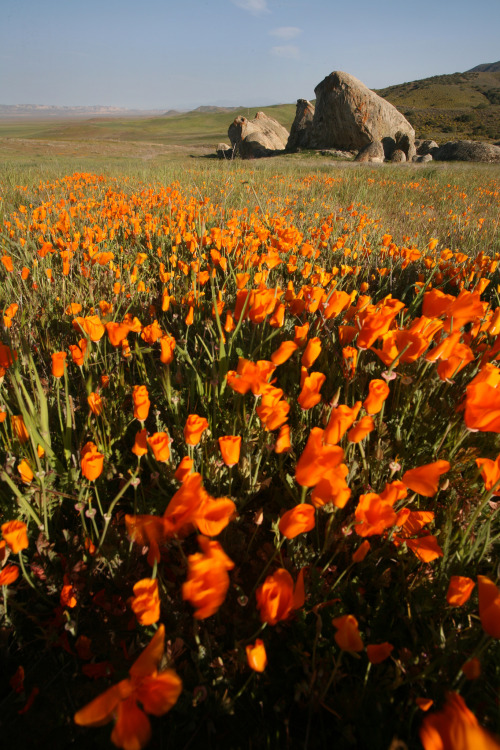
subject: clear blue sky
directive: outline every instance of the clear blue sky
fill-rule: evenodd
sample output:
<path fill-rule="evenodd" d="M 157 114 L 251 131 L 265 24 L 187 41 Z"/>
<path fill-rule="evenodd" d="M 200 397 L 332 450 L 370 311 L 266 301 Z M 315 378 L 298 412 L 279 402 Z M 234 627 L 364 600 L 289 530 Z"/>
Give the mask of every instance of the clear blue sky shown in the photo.
<path fill-rule="evenodd" d="M 500 60 L 500 0 L 423 0 L 411 3 L 395 0 L 178 0 L 2 0 L 0 19 L 0 104 L 106 105 L 146 109 L 190 108 L 204 104 L 265 105 L 314 97 L 314 87 L 333 70 L 343 70 L 356 76 L 372 89 L 434 75 L 466 70 L 478 64 Z"/>

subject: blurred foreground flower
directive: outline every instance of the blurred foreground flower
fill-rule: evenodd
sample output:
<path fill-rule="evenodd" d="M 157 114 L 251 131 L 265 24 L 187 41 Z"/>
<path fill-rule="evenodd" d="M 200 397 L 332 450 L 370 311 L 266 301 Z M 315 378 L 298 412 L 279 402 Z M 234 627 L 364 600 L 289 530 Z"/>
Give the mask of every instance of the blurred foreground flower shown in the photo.
<path fill-rule="evenodd" d="M 234 568 L 234 563 L 226 554 L 218 542 L 214 540 L 210 540 L 206 537 L 200 536 L 197 541 L 203 552 L 188 556 L 188 577 L 182 588 L 182 595 L 184 600 L 189 600 L 196 610 L 193 616 L 197 619 L 204 619 L 213 615 L 222 604 L 226 596 L 230 581 L 227 571 Z"/>
<path fill-rule="evenodd" d="M 124 750 L 140 750 L 149 742 L 151 735 L 151 728 L 147 713 L 160 717 L 170 710 L 176 703 L 182 690 L 182 682 L 174 670 L 158 671 L 158 666 L 163 658 L 165 628 L 161 624 L 150 643 L 129 670 L 130 678 L 123 680 L 103 693 L 74 715 L 75 723 L 82 726 L 101 726 L 114 718 L 116 722 L 111 737 L 113 743 Z"/>
<path fill-rule="evenodd" d="M 475 716 L 467 707 L 462 697 L 456 693 L 449 693 L 444 707 L 441 711 L 433 713 L 425 717 L 420 730 L 420 738 L 425 750 L 498 750 L 500 746 L 490 734 L 480 726 Z"/>

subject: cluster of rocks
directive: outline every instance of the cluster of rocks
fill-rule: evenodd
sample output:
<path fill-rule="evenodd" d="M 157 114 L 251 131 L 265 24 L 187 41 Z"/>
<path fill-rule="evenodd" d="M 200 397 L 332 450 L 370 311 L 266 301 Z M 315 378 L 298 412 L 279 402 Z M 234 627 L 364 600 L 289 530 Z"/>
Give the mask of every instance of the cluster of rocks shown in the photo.
<path fill-rule="evenodd" d="M 259 111 L 252 121 L 240 116 L 235 119 L 227 131 L 232 145 L 218 144 L 217 153 L 220 158 L 256 158 L 307 149 L 311 149 L 348 159 L 369 163 L 445 160 L 500 162 L 500 147 L 489 143 L 474 141 L 452 141 L 439 146 L 435 141 L 415 139 L 415 133 L 410 123 L 394 106 L 371 90 L 352 75 L 336 70 L 328 76 L 315 88 L 316 106 L 304 99 L 297 100 L 296 114 L 290 133 L 274 119 Z"/>

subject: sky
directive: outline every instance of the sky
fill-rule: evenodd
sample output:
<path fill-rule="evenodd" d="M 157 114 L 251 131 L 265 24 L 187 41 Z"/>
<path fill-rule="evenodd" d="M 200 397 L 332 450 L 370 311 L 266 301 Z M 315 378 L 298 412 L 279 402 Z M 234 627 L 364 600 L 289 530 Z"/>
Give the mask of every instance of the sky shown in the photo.
<path fill-rule="evenodd" d="M 207 0 L 2 0 L 0 20 L 0 104 L 45 104 L 63 106 L 101 105 L 141 109 L 188 109 L 203 105 L 236 106 L 263 106 L 314 98 L 314 87 L 333 70 L 342 70 L 355 76 L 372 89 L 436 75 L 467 70 L 479 64 L 500 61 L 500 0 L 423 0 L 410 4 L 399 0 Z"/>

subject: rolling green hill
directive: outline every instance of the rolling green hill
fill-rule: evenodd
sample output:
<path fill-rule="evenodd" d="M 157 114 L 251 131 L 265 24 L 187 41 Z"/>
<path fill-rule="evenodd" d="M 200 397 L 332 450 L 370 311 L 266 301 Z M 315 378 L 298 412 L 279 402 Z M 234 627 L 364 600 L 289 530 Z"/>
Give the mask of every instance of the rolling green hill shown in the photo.
<path fill-rule="evenodd" d="M 412 124 L 418 137 L 433 138 L 438 141 L 469 138 L 474 139 L 496 141 L 500 139 L 500 62 L 478 66 L 471 71 L 438 76 L 400 84 L 378 90 L 376 92 L 397 107 Z"/>

